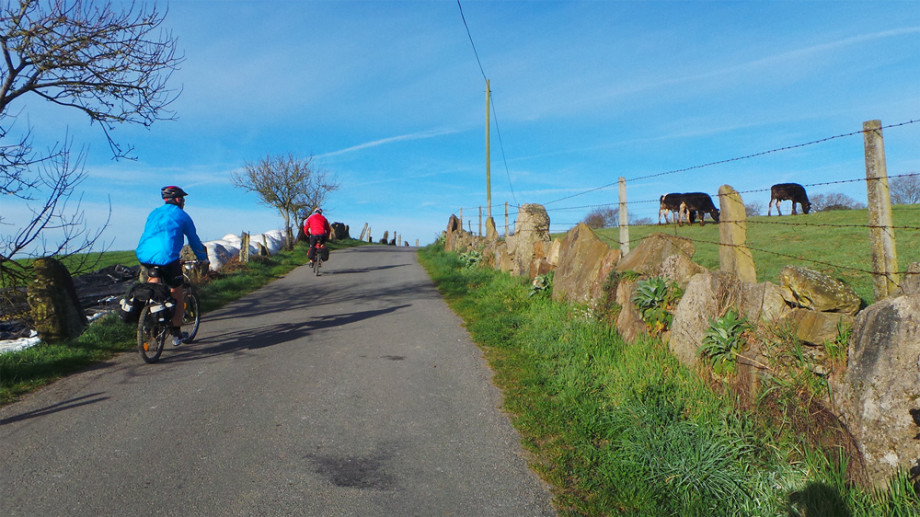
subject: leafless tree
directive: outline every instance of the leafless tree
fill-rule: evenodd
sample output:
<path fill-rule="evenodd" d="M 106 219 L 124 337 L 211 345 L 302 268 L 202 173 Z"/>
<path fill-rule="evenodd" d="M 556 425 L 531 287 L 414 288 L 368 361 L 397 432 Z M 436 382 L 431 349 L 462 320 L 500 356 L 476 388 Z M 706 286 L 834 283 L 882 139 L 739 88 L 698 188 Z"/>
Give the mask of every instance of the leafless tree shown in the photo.
<path fill-rule="evenodd" d="M 920 203 L 920 173 L 904 175 L 891 179 L 890 184 L 890 193 L 892 204 L 916 204 Z"/>
<path fill-rule="evenodd" d="M 842 193 L 829 193 L 827 194 L 818 194 L 810 196 L 811 210 L 816 212 L 819 211 L 838 210 L 861 209 L 866 208 L 866 205 L 858 202 L 852 198 Z"/>
<path fill-rule="evenodd" d="M 73 153 L 71 139 L 67 136 L 45 151 L 33 149 L 33 128 L 15 126 L 22 113 L 12 110 L 18 99 L 31 97 L 87 114 L 91 124 L 98 123 L 115 158 L 130 157 L 133 147 L 124 147 L 113 138 L 112 132 L 117 124 L 128 123 L 149 126 L 155 121 L 174 118 L 168 107 L 180 92 L 167 88 L 167 81 L 183 59 L 176 55 L 176 40 L 161 28 L 165 13 L 131 4 L 124 10 L 114 9 L 112 3 L 77 0 L 7 0 L 0 8 L 0 178 L 0 194 L 18 199 L 28 207 L 32 218 L 10 234 L 0 234 L 0 275 L 23 278 L 23 269 L 12 258 L 40 244 L 42 249 L 27 254 L 46 255 L 84 251 L 91 248 L 103 231 L 92 233 L 86 228 L 79 203 L 69 203 L 85 176 L 83 152 Z M 57 242 L 48 243 L 47 239 L 53 233 Z M 10 225 L 0 218 L 0 224 Z"/>
<path fill-rule="evenodd" d="M 312 156 L 308 158 L 297 158 L 292 153 L 285 156 L 267 156 L 256 162 L 247 163 L 242 172 L 230 174 L 233 185 L 258 194 L 262 203 L 278 210 L 284 221 L 288 249 L 292 248 L 294 240 L 293 224 L 299 224 L 305 214 L 314 208 L 322 206 L 328 193 L 338 189 L 339 185 L 323 170 L 316 167 Z"/>
<path fill-rule="evenodd" d="M 747 217 L 757 216 L 762 213 L 763 205 L 760 201 L 752 201 L 744 204 L 746 215 Z"/>
<path fill-rule="evenodd" d="M 616 227 L 618 224 L 618 220 L 619 212 L 618 208 L 603 207 L 601 208 L 596 208 L 585 217 L 583 221 L 586 225 L 593 229 Z"/>

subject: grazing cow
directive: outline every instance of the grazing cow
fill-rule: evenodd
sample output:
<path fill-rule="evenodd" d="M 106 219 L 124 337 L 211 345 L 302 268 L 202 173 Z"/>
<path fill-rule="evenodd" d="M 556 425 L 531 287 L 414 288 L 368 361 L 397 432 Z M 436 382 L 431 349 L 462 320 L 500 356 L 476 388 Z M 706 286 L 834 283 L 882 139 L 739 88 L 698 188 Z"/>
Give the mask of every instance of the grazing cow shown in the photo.
<path fill-rule="evenodd" d="M 662 216 L 663 215 L 666 223 L 670 223 L 668 217 L 669 213 L 679 214 L 683 194 L 674 193 L 671 193 L 660 196 L 660 201 L 659 220 L 658 224 L 660 225 Z"/>
<path fill-rule="evenodd" d="M 797 215 L 796 208 L 796 203 L 800 204 L 804 214 L 808 214 L 810 210 L 811 204 L 808 199 L 805 189 L 802 185 L 795 183 L 774 184 L 771 188 L 771 199 L 768 205 L 768 216 L 770 216 L 771 208 L 775 205 L 778 215 L 782 215 L 780 211 L 780 202 L 786 200 L 792 200 L 792 215 Z"/>
<path fill-rule="evenodd" d="M 700 220 L 700 225 L 704 227 L 704 216 L 708 213 L 715 222 L 719 222 L 720 211 L 714 205 L 711 198 L 708 194 L 699 192 L 682 194 L 681 212 L 679 216 L 681 220 L 686 213 L 688 219 L 688 223 L 691 224 L 695 221 L 695 216 L 699 214 Z"/>

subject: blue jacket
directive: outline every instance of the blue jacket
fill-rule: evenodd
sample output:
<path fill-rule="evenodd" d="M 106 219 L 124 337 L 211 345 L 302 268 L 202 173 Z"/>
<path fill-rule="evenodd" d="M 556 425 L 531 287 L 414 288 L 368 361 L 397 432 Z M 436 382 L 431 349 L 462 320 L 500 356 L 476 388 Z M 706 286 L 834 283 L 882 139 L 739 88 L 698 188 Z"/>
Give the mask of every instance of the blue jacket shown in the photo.
<path fill-rule="evenodd" d="M 207 253 L 197 234 L 194 224 L 190 216 L 181 208 L 173 204 L 167 203 L 152 211 L 148 217 L 143 234 L 136 249 L 136 257 L 141 264 L 166 265 L 178 260 L 186 237 L 198 260 L 207 260 Z"/>

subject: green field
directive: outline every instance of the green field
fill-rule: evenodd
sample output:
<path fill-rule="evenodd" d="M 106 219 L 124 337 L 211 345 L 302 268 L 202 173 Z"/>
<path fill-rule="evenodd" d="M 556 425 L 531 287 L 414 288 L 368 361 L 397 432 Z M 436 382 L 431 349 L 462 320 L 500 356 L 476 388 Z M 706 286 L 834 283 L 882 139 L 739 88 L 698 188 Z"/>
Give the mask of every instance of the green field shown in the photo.
<path fill-rule="evenodd" d="M 867 209 L 818 212 L 806 215 L 788 216 L 760 216 L 749 218 L 747 242 L 754 258 L 758 280 L 777 283 L 780 270 L 787 265 L 804 266 L 824 273 L 848 283 L 867 304 L 874 301 L 872 281 L 872 262 Z M 719 268 L 718 244 L 720 228 L 707 217 L 705 226 L 643 225 L 629 227 L 630 248 L 634 249 L 645 236 L 658 232 L 693 239 L 695 246 L 694 261 L 711 270 Z M 894 234 L 900 271 L 906 271 L 909 263 L 920 262 L 920 205 L 900 205 L 893 207 Z M 598 236 L 613 247 L 618 247 L 619 229 L 611 228 L 594 231 Z"/>

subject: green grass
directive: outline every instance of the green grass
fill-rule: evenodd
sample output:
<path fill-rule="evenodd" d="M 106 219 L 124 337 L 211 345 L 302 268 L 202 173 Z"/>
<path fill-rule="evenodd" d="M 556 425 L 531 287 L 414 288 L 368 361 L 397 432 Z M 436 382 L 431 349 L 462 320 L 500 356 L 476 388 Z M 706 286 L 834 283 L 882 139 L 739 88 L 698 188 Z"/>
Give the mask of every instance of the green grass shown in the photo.
<path fill-rule="evenodd" d="M 0 404 L 10 403 L 22 395 L 65 376 L 111 358 L 116 354 L 131 350 L 136 346 L 136 325 L 123 324 L 115 315 L 108 315 L 92 323 L 83 335 L 69 343 L 54 345 L 43 343 L 24 350 L 0 354 Z M 203 311 L 207 312 L 218 308 L 251 292 L 292 270 L 306 261 L 307 244 L 299 244 L 293 251 L 280 253 L 274 256 L 245 265 L 235 265 L 216 275 L 214 279 L 198 287 Z M 132 265 L 137 263 L 133 252 L 111 252 L 104 255 L 110 261 L 98 267 L 116 264 Z M 332 250 L 365 244 L 354 239 L 327 243 Z"/>
<path fill-rule="evenodd" d="M 868 304 L 874 301 L 871 271 L 873 271 L 867 209 L 817 212 L 805 215 L 761 216 L 748 218 L 748 230 L 747 243 L 753 255 L 759 281 L 778 283 L 779 272 L 785 265 L 798 265 L 819 271 L 844 281 L 851 286 L 864 302 Z M 630 248 L 634 249 L 645 236 L 659 232 L 691 239 L 695 244 L 694 261 L 711 270 L 719 268 L 719 227 L 707 217 L 705 226 L 647 225 L 629 227 Z M 906 271 L 909 263 L 920 261 L 920 205 L 897 205 L 892 208 L 899 271 Z M 613 247 L 618 247 L 619 229 L 594 230 L 598 236 Z"/>
<path fill-rule="evenodd" d="M 581 307 L 553 302 L 545 295 L 531 296 L 528 285 L 521 279 L 487 269 L 465 267 L 456 255 L 442 252 L 437 246 L 420 250 L 420 259 L 452 308 L 461 315 L 474 340 L 483 348 L 505 397 L 503 402 L 532 457 L 531 466 L 554 487 L 554 503 L 561 515 L 698 516 L 839 516 L 914 515 L 920 510 L 920 501 L 904 476 L 893 480 L 891 492 L 864 491 L 849 484 L 838 448 L 818 446 L 784 420 L 785 414 L 770 414 L 764 406 L 745 411 L 732 396 L 685 367 L 657 340 L 648 339 L 626 344 L 614 330 Z"/>

